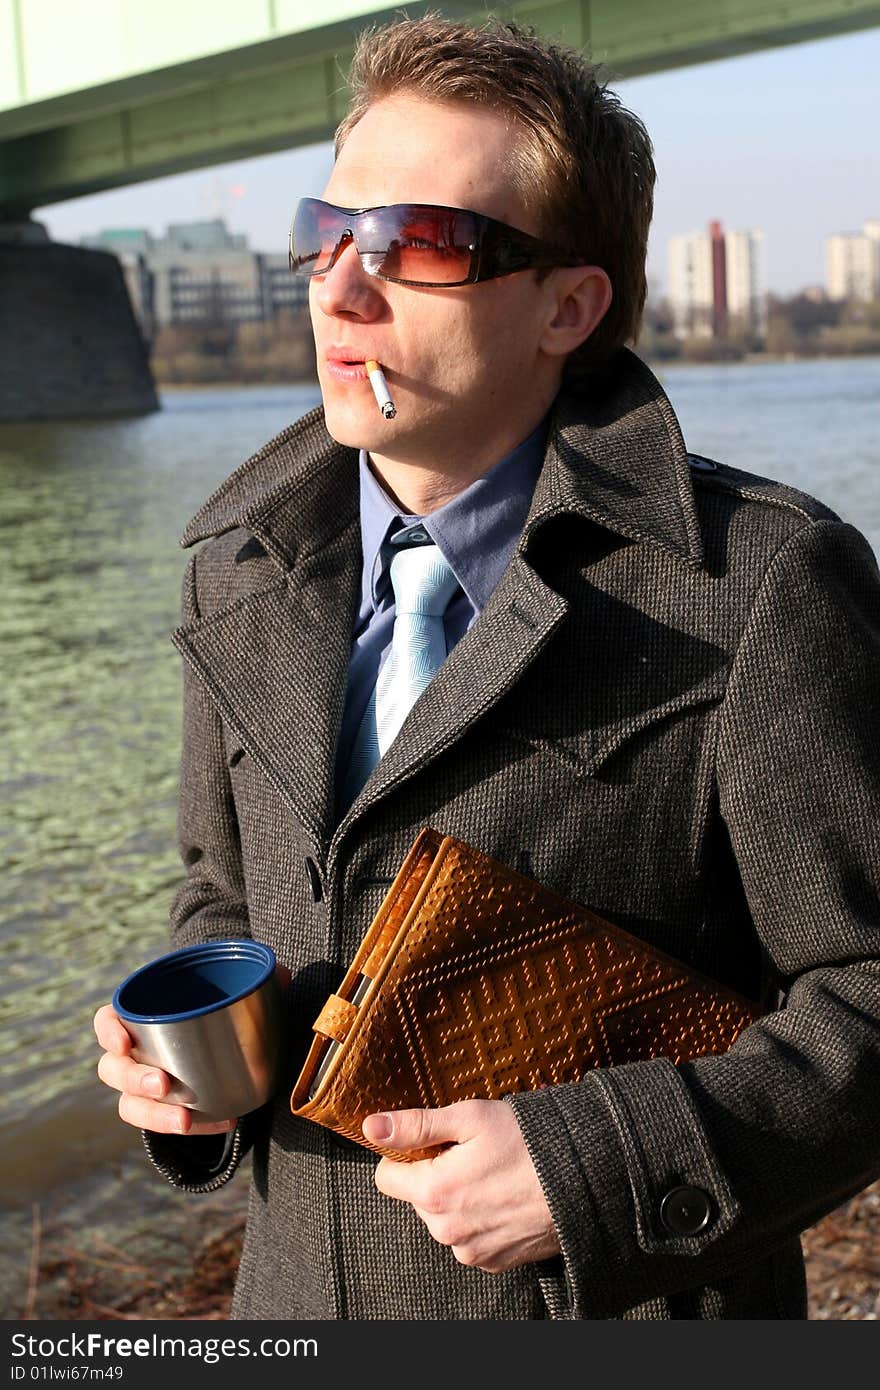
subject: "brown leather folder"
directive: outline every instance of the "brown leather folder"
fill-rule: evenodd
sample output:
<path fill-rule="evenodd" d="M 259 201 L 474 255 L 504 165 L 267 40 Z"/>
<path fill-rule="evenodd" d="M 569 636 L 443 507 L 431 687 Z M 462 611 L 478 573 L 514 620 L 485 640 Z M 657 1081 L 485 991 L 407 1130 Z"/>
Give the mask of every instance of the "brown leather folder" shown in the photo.
<path fill-rule="evenodd" d="M 337 993 L 330 996 L 314 1025 L 315 1037 L 291 1096 L 291 1110 L 390 1157 L 413 1160 L 436 1150 L 400 1153 L 364 1140 L 361 1122 L 370 1112 L 415 1107 L 438 1107 L 467 1098 L 488 1098 L 582 1079 L 588 1070 L 662 1055 L 676 1061 L 728 1050 L 741 1030 L 761 1012 L 759 1006 L 460 840 L 427 827 L 419 833 L 366 934 Z"/>

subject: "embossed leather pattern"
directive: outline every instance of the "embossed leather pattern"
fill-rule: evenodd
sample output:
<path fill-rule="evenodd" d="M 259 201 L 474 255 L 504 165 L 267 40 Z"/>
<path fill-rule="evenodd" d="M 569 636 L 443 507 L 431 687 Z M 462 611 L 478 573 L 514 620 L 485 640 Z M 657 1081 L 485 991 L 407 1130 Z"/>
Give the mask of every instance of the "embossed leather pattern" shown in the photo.
<path fill-rule="evenodd" d="M 580 1079 L 588 1070 L 663 1055 L 676 1062 L 704 1054 L 725 1052 L 760 1007 L 590 912 L 457 839 L 427 827 L 420 832 L 362 942 L 336 996 L 331 996 L 315 1025 L 315 1038 L 291 1097 L 291 1110 L 383 1154 L 412 1161 L 434 1150 L 403 1153 L 366 1142 L 361 1131 L 362 1118 L 375 1111 L 415 1107 L 437 1107 L 466 1098 L 490 1098 Z M 311 1100 L 308 1092 L 331 1038 L 341 1044 Z M 348 1003 L 364 974 L 374 981 L 359 1008 Z"/>

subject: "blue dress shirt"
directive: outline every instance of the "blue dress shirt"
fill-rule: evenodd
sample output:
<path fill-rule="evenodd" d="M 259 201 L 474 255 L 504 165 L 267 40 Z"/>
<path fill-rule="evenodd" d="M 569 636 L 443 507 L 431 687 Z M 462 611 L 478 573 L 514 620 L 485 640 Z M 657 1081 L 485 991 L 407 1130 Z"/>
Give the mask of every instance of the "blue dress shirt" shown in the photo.
<path fill-rule="evenodd" d="M 390 650 L 395 614 L 394 594 L 390 579 L 390 563 L 396 546 L 436 543 L 460 583 L 443 616 L 447 654 L 477 618 L 506 568 L 524 524 L 544 457 L 547 428 L 546 420 L 512 452 L 447 503 L 422 518 L 402 512 L 389 497 L 369 466 L 367 453 L 361 450 L 359 464 L 362 565 L 361 601 L 353 632 L 346 699 L 336 760 L 337 821 L 348 808 L 341 803 L 341 792 L 354 738 L 380 670 Z"/>

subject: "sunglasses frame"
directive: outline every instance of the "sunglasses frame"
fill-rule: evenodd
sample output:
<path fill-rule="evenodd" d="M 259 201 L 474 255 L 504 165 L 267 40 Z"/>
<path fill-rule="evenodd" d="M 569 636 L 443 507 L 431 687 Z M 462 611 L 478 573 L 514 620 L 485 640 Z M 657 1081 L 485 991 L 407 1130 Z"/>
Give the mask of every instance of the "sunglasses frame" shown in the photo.
<path fill-rule="evenodd" d="M 468 209 L 421 203 L 402 203 L 354 209 L 340 207 L 315 198 L 300 199 L 289 233 L 289 262 L 292 273 L 309 278 L 329 273 L 349 241 L 354 245 L 365 273 L 388 282 L 419 288 L 453 288 L 501 277 L 527 268 L 550 268 L 581 265 L 587 263 L 562 252 L 551 244 L 500 221 Z M 470 268 L 467 277 L 453 281 L 419 281 L 390 276 L 366 263 L 364 257 L 381 257 L 385 252 L 361 252 L 357 244 L 357 226 L 343 229 L 328 264 L 320 270 L 309 269 L 305 263 L 299 264 L 294 252 L 294 228 L 300 209 L 306 204 L 312 204 L 353 219 L 372 213 L 405 208 L 417 215 L 420 211 L 453 213 L 471 218 L 474 225 L 474 241 L 468 248 L 471 254 Z"/>

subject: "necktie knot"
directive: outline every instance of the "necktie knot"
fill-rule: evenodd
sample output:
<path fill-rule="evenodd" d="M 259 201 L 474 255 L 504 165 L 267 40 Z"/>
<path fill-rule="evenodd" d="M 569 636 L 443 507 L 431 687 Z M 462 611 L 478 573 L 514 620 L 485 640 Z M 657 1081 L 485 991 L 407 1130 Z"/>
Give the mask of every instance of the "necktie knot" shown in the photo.
<path fill-rule="evenodd" d="M 390 576 L 395 598 L 395 607 L 398 614 L 408 613 L 434 617 L 442 616 L 458 584 L 457 578 L 448 562 L 435 544 L 406 547 L 396 552 L 390 565 Z"/>

